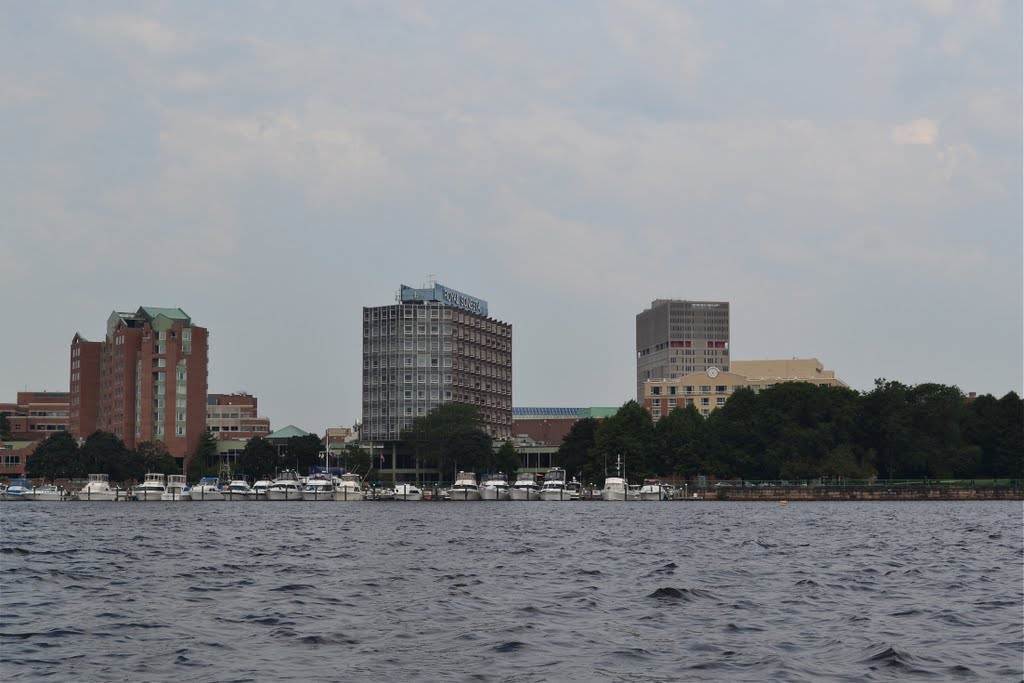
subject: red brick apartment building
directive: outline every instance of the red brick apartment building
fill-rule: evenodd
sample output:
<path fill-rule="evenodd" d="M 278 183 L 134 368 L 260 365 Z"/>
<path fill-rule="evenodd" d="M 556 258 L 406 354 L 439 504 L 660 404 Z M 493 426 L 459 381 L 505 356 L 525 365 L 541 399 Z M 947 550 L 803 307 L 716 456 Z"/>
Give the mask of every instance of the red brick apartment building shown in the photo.
<path fill-rule="evenodd" d="M 238 439 L 247 440 L 256 437 L 265 437 L 271 433 L 269 418 L 258 416 L 258 398 L 245 392 L 229 394 L 208 394 L 206 412 L 207 427 L 219 440 Z"/>
<path fill-rule="evenodd" d="M 69 394 L 65 392 L 26 392 L 17 392 L 15 403 L 0 403 L 0 414 L 6 415 L 12 438 L 0 441 L 0 476 L 23 476 L 27 457 L 34 449 L 38 442 L 55 433 L 68 430 L 69 420 Z"/>
<path fill-rule="evenodd" d="M 179 308 L 140 307 L 135 313 L 113 312 L 107 320 L 105 340 L 93 342 L 76 333 L 70 345 L 70 410 L 69 431 L 77 438 L 84 438 L 98 429 L 116 434 L 130 449 L 145 441 L 160 440 L 177 459 L 194 452 L 206 428 L 208 329 L 193 325 L 189 316 Z"/>
<path fill-rule="evenodd" d="M 40 440 L 55 432 L 68 430 L 69 417 L 69 392 L 17 392 L 16 403 L 0 403 L 0 413 L 7 416 L 12 436 L 17 439 Z"/>

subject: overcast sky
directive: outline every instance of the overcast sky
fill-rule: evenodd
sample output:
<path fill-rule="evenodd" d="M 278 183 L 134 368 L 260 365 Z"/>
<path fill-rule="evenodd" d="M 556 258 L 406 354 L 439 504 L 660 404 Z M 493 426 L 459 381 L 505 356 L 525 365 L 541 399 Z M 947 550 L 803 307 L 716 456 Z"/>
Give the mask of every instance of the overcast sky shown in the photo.
<path fill-rule="evenodd" d="M 0 288 L 4 292 L 0 350 L 0 402 L 23 390 L 68 390 L 69 343 L 76 332 L 98 341 L 110 311 L 179 306 L 210 333 L 210 392 L 250 391 L 275 429 L 292 424 L 314 432 L 360 419 L 361 306 L 391 304 L 401 283 L 420 287 L 430 278 L 489 302 L 491 316 L 513 324 L 514 406 L 611 406 L 635 393 L 635 315 L 657 298 L 730 301 L 734 359 L 816 357 L 857 390 L 867 390 L 880 376 L 912 384 L 935 381 L 982 393 L 1022 392 L 1022 21 L 1020 1 L 739 2 L 479 2 L 12 2 L 0 10 Z"/>

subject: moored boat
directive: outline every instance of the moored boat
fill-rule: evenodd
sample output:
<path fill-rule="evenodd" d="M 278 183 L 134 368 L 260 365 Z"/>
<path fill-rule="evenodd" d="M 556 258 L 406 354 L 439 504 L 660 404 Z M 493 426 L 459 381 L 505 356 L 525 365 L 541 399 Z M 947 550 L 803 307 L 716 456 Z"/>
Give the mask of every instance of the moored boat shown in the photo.
<path fill-rule="evenodd" d="M 668 500 L 668 490 L 659 480 L 653 479 L 646 479 L 639 491 L 639 499 L 642 501 L 659 501 Z"/>
<path fill-rule="evenodd" d="M 480 500 L 509 500 L 509 486 L 506 474 L 487 474 L 482 477 L 482 481 L 479 487 Z"/>
<path fill-rule="evenodd" d="M 623 501 L 627 500 L 627 495 L 628 485 L 625 478 L 617 476 L 606 477 L 601 493 L 601 501 Z"/>
<path fill-rule="evenodd" d="M 161 500 L 167 502 L 191 501 L 190 491 L 184 475 L 168 475 L 166 481 L 166 490 L 161 496 Z"/>
<path fill-rule="evenodd" d="M 4 494 L 4 499 L 8 501 L 26 501 L 30 499 L 25 494 L 31 490 L 26 479 L 12 479 L 9 484 Z"/>
<path fill-rule="evenodd" d="M 162 500 L 162 496 L 166 491 L 166 482 L 165 475 L 161 473 L 147 473 L 143 482 L 132 489 L 130 496 L 133 499 L 142 502 L 158 502 Z"/>
<path fill-rule="evenodd" d="M 362 501 L 366 497 L 362 489 L 362 482 L 360 476 L 354 473 L 347 473 L 340 475 L 335 483 L 334 498 L 335 501 Z"/>
<path fill-rule="evenodd" d="M 266 500 L 271 501 L 292 501 L 303 500 L 303 494 L 302 485 L 299 479 L 297 472 L 293 470 L 285 470 L 280 472 L 271 484 L 266 491 Z"/>
<path fill-rule="evenodd" d="M 273 482 L 272 480 L 264 479 L 262 480 L 258 480 L 253 484 L 252 489 L 255 500 L 267 500 L 266 493 Z"/>
<path fill-rule="evenodd" d="M 202 477 L 198 483 L 189 489 L 189 494 L 192 501 L 220 501 L 224 500 L 223 496 L 220 489 L 220 481 L 218 477 Z"/>
<path fill-rule="evenodd" d="M 419 501 L 423 500 L 423 491 L 413 483 L 401 483 L 396 485 L 394 492 L 394 500 L 399 501 Z"/>
<path fill-rule="evenodd" d="M 572 500 L 572 491 L 566 487 L 566 471 L 561 468 L 552 468 L 545 473 L 539 494 L 541 501 L 563 501 L 567 502 Z"/>
<path fill-rule="evenodd" d="M 515 501 L 535 501 L 540 499 L 540 488 L 533 473 L 519 473 L 515 482 L 509 489 L 509 499 Z"/>
<path fill-rule="evenodd" d="M 75 493 L 76 500 L 85 501 L 99 501 L 103 502 L 116 501 L 120 497 L 117 489 L 111 487 L 109 481 L 109 475 L 104 473 L 88 474 L 88 480 L 84 487 Z"/>
<path fill-rule="evenodd" d="M 476 501 L 480 500 L 480 492 L 475 473 L 460 471 L 456 476 L 455 483 L 449 490 L 449 498 L 453 501 Z"/>
<path fill-rule="evenodd" d="M 33 487 L 24 494 L 27 500 L 36 501 L 61 501 L 67 498 L 67 493 L 54 484 L 44 484 L 44 485 Z"/>
<path fill-rule="evenodd" d="M 222 488 L 221 493 L 225 501 L 243 501 L 256 500 L 257 496 L 256 491 L 242 478 L 237 480 L 231 480 L 227 486 Z"/>
<path fill-rule="evenodd" d="M 330 476 L 323 474 L 315 474 L 308 477 L 302 490 L 302 499 L 308 501 L 333 501 L 334 497 L 335 487 Z"/>

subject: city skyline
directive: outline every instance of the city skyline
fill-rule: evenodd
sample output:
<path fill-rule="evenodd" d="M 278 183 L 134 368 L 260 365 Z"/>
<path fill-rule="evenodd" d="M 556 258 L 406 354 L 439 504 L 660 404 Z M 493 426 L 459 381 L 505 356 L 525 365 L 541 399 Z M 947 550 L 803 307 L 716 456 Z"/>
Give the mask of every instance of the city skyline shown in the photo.
<path fill-rule="evenodd" d="M 922 1 L 905 3 L 674 4 L 649 1 L 465 7 L 440 3 L 307 3 L 296 8 L 254 3 L 243 12 L 205 4 L 21 3 L 7 7 L 0 25 L 2 131 L 0 281 L 9 303 L 0 357 L 0 401 L 24 390 L 68 391 L 68 346 L 75 333 L 97 342 L 109 311 L 151 306 L 181 308 L 209 332 L 209 392 L 250 391 L 276 427 L 294 424 L 313 433 L 360 419 L 361 306 L 387 302 L 399 281 L 415 286 L 436 280 L 481 297 L 513 327 L 513 405 L 610 406 L 636 397 L 635 317 L 657 298 L 731 302 L 730 354 L 737 359 L 818 358 L 858 391 L 882 377 L 910 384 L 940 382 L 983 394 L 1022 393 L 1024 341 L 1020 3 Z"/>

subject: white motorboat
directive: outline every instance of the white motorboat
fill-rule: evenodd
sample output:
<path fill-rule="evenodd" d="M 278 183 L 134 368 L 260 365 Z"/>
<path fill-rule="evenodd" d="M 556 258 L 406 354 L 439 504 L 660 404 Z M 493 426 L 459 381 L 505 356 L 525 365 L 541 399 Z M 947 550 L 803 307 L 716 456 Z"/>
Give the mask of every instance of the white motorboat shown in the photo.
<path fill-rule="evenodd" d="M 329 475 L 321 474 L 315 474 L 308 477 L 302 490 L 302 499 L 308 501 L 333 501 L 335 489 L 332 479 Z"/>
<path fill-rule="evenodd" d="M 256 491 L 244 480 L 231 480 L 226 487 L 222 488 L 221 493 L 225 501 L 245 501 L 256 500 Z"/>
<path fill-rule="evenodd" d="M 266 493 L 270 486 L 272 485 L 273 481 L 264 479 L 265 480 L 258 480 L 253 484 L 252 489 L 254 494 L 255 500 L 267 500 Z"/>
<path fill-rule="evenodd" d="M 189 489 L 189 494 L 192 501 L 220 501 L 224 500 L 223 496 L 220 489 L 220 481 L 218 477 L 202 477 L 198 483 Z"/>
<path fill-rule="evenodd" d="M 76 499 L 82 501 L 116 501 L 119 497 L 119 491 L 115 488 L 111 487 L 109 481 L 109 475 L 102 473 L 88 475 L 88 480 L 84 487 L 75 494 Z"/>
<path fill-rule="evenodd" d="M 506 474 L 488 474 L 483 476 L 479 489 L 480 496 L 480 500 L 509 500 L 509 486 Z"/>
<path fill-rule="evenodd" d="M 414 484 L 410 483 L 401 483 L 396 485 L 394 492 L 394 500 L 399 501 L 423 501 L 423 493 L 421 489 Z"/>
<path fill-rule="evenodd" d="M 147 473 L 143 482 L 132 489 L 131 493 L 131 497 L 140 502 L 158 502 L 162 500 L 162 496 L 166 491 L 166 482 L 165 475 L 161 473 Z"/>
<path fill-rule="evenodd" d="M 341 475 L 335 483 L 334 498 L 335 501 L 361 501 L 365 499 L 365 495 L 362 489 L 362 481 L 358 474 L 351 473 L 346 473 Z"/>
<path fill-rule="evenodd" d="M 25 495 L 32 490 L 26 479 L 12 479 L 4 494 L 4 499 L 10 501 L 26 501 L 30 499 Z"/>
<path fill-rule="evenodd" d="M 44 484 L 44 485 L 33 487 L 28 491 L 24 495 L 27 500 L 38 501 L 60 501 L 65 500 L 68 496 L 64 491 L 54 484 Z"/>
<path fill-rule="evenodd" d="M 299 479 L 297 472 L 293 470 L 285 470 L 280 472 L 268 488 L 266 492 L 266 500 L 271 501 L 290 501 L 303 500 L 303 487 Z"/>
<path fill-rule="evenodd" d="M 515 482 L 509 489 L 509 499 L 515 501 L 535 501 L 540 499 L 540 487 L 536 482 L 536 476 L 532 473 L 519 473 Z"/>
<path fill-rule="evenodd" d="M 628 485 L 625 478 L 617 476 L 611 476 L 605 478 L 604 486 L 601 492 L 601 501 L 623 501 L 627 500 Z"/>
<path fill-rule="evenodd" d="M 476 501 L 480 500 L 480 492 L 475 473 L 460 471 L 456 476 L 454 485 L 450 488 L 449 493 L 450 500 L 455 501 Z"/>
<path fill-rule="evenodd" d="M 184 475 L 168 475 L 166 481 L 166 490 L 161 496 L 162 501 L 178 502 L 191 500 L 190 490 L 186 483 L 186 479 Z"/>
<path fill-rule="evenodd" d="M 551 468 L 544 476 L 539 495 L 541 501 L 572 501 L 572 491 L 566 486 L 566 471 L 561 468 Z"/>
<path fill-rule="evenodd" d="M 661 482 L 655 479 L 645 480 L 639 491 L 639 499 L 642 501 L 663 501 L 669 499 L 669 495 L 668 488 L 661 484 Z"/>

